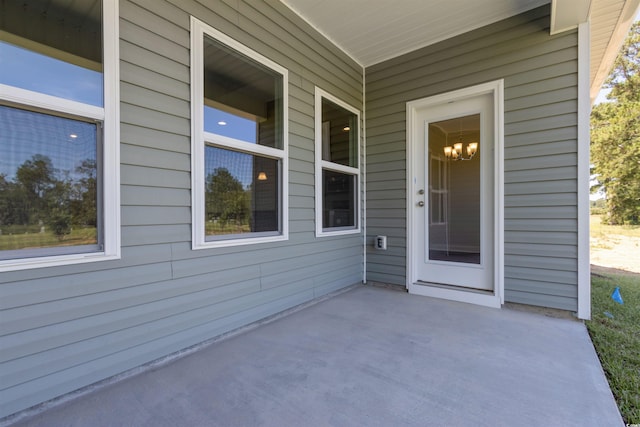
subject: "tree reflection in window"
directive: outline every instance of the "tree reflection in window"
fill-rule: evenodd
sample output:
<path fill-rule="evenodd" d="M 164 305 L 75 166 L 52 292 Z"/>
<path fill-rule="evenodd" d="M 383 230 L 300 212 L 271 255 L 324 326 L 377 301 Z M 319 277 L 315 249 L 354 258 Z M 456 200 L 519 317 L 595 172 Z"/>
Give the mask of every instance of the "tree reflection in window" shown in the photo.
<path fill-rule="evenodd" d="M 278 208 L 279 176 L 279 160 L 206 145 L 205 152 L 205 228 L 207 236 L 239 235 L 258 232 L 277 232 L 279 228 Z"/>
<path fill-rule="evenodd" d="M 97 175 L 98 169 L 96 139 L 97 135 L 97 124 L 4 106 L 0 106 L 0 224 L 0 250 L 5 251 L 76 245 L 96 245 L 98 241 L 98 188 Z M 4 252 L 1 257 L 11 257 L 10 253 Z"/>

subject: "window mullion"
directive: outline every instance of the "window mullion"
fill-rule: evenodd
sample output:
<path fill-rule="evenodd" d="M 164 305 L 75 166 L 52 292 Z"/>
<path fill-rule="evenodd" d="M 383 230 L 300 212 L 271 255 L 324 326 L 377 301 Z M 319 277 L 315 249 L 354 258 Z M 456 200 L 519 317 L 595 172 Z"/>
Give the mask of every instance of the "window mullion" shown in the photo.
<path fill-rule="evenodd" d="M 232 149 L 252 154 L 256 154 L 274 158 L 284 158 L 284 151 L 280 149 L 270 147 L 246 142 L 232 138 L 208 132 L 203 132 L 204 136 L 204 143 L 215 145 L 223 148 Z"/>
<path fill-rule="evenodd" d="M 332 170 L 333 171 L 340 172 L 353 175 L 359 175 L 359 169 L 323 160 L 321 162 L 322 169 Z"/>
<path fill-rule="evenodd" d="M 103 108 L 79 102 L 53 96 L 24 89 L 10 86 L 4 84 L 0 84 L 0 98 L 6 102 L 18 105 L 22 105 L 50 111 L 72 115 L 74 116 L 87 118 L 99 121 L 104 121 L 105 113 Z"/>

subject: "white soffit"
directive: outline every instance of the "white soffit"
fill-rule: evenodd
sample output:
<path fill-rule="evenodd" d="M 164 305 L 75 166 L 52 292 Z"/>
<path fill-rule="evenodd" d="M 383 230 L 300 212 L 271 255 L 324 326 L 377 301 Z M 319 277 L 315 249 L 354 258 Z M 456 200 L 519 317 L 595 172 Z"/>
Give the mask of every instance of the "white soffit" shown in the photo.
<path fill-rule="evenodd" d="M 581 23 L 590 20 L 591 25 L 590 68 L 590 96 L 594 100 L 611 69 L 613 63 L 640 6 L 640 0 L 413 0 L 280 0 L 287 6 L 361 65 L 367 67 L 412 51 L 490 24 L 551 2 L 552 23 L 550 33 L 554 34 L 575 28 Z"/>
<path fill-rule="evenodd" d="M 591 14 L 590 83 L 590 96 L 592 101 L 596 98 L 600 89 L 610 72 L 616 57 L 640 8 L 640 0 L 592 0 Z"/>
<path fill-rule="evenodd" d="M 549 0 L 404 0 L 399 1 L 383 0 L 283 0 L 281 1 L 349 55 L 362 66 L 366 67 L 490 24 L 548 3 Z"/>
<path fill-rule="evenodd" d="M 592 1 L 590 0 L 552 0 L 551 25 L 550 32 L 552 35 L 576 28 L 578 24 L 586 22 L 589 18 L 589 14 Z"/>

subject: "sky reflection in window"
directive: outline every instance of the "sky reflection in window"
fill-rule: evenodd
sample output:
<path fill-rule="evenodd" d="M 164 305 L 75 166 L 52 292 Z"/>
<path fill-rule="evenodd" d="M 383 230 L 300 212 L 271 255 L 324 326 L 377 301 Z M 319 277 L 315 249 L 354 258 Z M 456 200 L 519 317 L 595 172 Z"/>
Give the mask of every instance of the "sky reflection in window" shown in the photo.
<path fill-rule="evenodd" d="M 0 58 L 2 58 L 0 69 L 0 83 L 11 86 L 75 101 L 100 107 L 103 107 L 103 77 L 102 73 L 25 49 L 0 41 Z"/>
<path fill-rule="evenodd" d="M 257 125 L 256 121 L 236 115 L 205 105 L 204 108 L 204 128 L 206 132 L 210 132 L 219 135 L 228 137 L 255 144 L 257 137 Z"/>

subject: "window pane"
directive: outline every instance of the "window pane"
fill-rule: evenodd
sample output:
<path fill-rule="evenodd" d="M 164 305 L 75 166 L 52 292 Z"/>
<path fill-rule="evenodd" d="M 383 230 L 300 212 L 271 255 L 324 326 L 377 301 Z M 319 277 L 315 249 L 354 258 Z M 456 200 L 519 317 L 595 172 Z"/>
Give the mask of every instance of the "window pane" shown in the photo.
<path fill-rule="evenodd" d="M 275 148 L 282 148 L 283 111 L 282 106 L 282 75 L 210 38 L 205 36 L 204 45 L 204 65 L 205 131 L 219 134 L 248 142 Z"/>
<path fill-rule="evenodd" d="M 328 170 L 323 170 L 323 228 L 347 227 L 352 228 L 356 228 L 355 217 L 355 200 L 356 176 Z"/>
<path fill-rule="evenodd" d="M 322 101 L 322 156 L 323 160 L 352 167 L 358 167 L 357 151 L 358 141 L 358 126 L 357 115 L 323 98 Z"/>
<path fill-rule="evenodd" d="M 98 129 L 96 124 L 4 106 L 0 106 L 0 258 L 14 258 L 15 254 L 7 252 L 12 250 L 93 245 L 98 244 L 98 185 L 97 181 L 98 171 L 97 145 Z M 22 252 L 19 256 L 30 256 Z"/>
<path fill-rule="evenodd" d="M 205 222 L 206 236 L 237 235 L 258 232 L 276 232 L 280 231 L 279 194 L 279 160 L 234 151 L 210 146 L 205 146 Z"/>
<path fill-rule="evenodd" d="M 481 167 L 480 115 L 476 114 L 432 123 L 429 124 L 429 137 L 428 148 L 433 161 L 430 163 L 429 184 L 431 195 L 428 208 L 432 218 L 439 218 L 429 225 L 429 259 L 433 260 L 474 264 L 481 264 L 481 229 L 480 225 L 481 207 L 480 177 Z M 463 158 L 469 157 L 466 149 L 470 143 L 477 143 L 478 150 L 471 161 L 456 161 L 452 159 L 446 160 L 444 148 L 461 144 L 460 153 Z"/>
<path fill-rule="evenodd" d="M 2 62 L 0 69 L 0 83 L 63 98 L 98 106 L 103 106 L 101 1 L 85 0 L 72 2 L 71 6 L 60 7 L 57 2 L 30 0 L 32 1 L 5 1 L 0 3 L 0 28 L 3 32 L 0 42 L 0 55 Z"/>
<path fill-rule="evenodd" d="M 258 135 L 258 128 L 257 123 L 253 120 L 236 115 L 211 107 L 205 105 L 204 110 L 204 116 L 205 130 L 216 134 L 252 143 L 256 143 Z"/>

